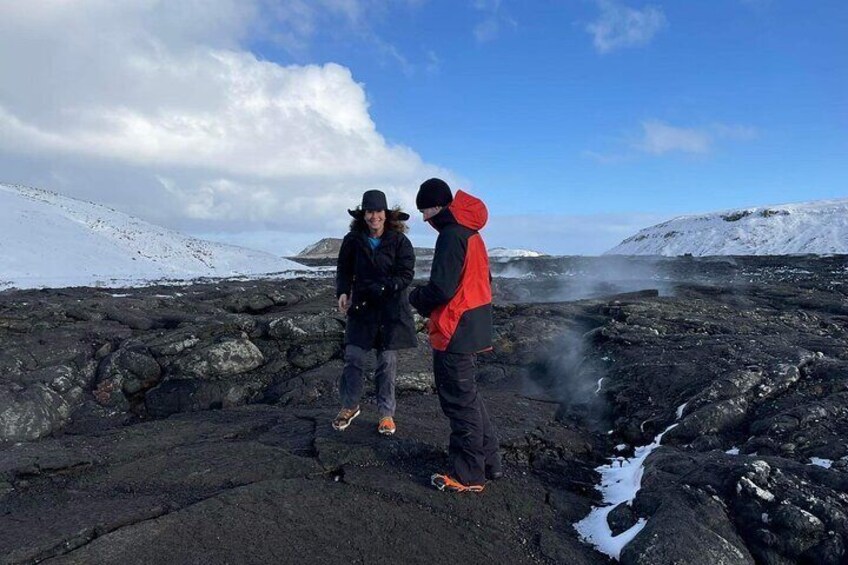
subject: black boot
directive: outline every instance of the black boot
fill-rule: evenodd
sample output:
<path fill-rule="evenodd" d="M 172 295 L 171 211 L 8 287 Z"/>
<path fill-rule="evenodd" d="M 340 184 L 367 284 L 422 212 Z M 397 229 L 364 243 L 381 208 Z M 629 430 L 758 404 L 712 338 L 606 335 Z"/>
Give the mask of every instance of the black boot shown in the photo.
<path fill-rule="evenodd" d="M 498 480 L 504 477 L 501 459 L 499 453 L 495 453 L 495 455 L 490 458 L 491 460 L 486 462 L 485 467 L 485 475 L 488 480 Z"/>

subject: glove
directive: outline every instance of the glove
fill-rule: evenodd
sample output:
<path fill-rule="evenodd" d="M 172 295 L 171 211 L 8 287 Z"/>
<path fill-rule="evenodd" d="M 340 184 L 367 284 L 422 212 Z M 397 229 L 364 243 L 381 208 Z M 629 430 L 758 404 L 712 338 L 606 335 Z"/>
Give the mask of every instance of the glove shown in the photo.
<path fill-rule="evenodd" d="M 418 286 L 412 290 L 409 296 L 409 302 L 412 307 L 416 309 L 421 316 L 427 318 L 431 315 L 431 310 L 424 307 L 420 302 L 420 296 L 423 286 Z"/>
<path fill-rule="evenodd" d="M 368 296 L 374 299 L 384 298 L 394 292 L 394 284 L 386 280 L 385 282 L 374 282 L 369 284 L 365 289 Z"/>

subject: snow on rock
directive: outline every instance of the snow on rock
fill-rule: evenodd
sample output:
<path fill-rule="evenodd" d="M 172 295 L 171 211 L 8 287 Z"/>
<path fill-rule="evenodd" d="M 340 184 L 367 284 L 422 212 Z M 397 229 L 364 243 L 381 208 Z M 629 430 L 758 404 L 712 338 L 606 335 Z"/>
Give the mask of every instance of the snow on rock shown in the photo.
<path fill-rule="evenodd" d="M 647 255 L 678 256 L 688 254 L 695 256 L 736 255 L 848 254 L 848 198 L 724 211 L 705 214 L 683 216 L 642 230 L 608 251 L 605 255 Z"/>
<path fill-rule="evenodd" d="M 616 457 L 610 459 L 610 464 L 601 466 L 595 469 L 601 474 L 601 484 L 595 487 L 602 493 L 604 506 L 596 507 L 582 520 L 573 525 L 582 539 L 610 557 L 618 560 L 623 549 L 643 529 L 647 522 L 644 518 L 640 518 L 631 528 L 617 535 L 613 535 L 607 520 L 608 515 L 621 503 L 632 504 L 641 486 L 644 463 L 650 453 L 660 445 L 663 435 L 678 425 L 674 423 L 656 436 L 650 445 L 636 447 L 633 458 Z"/>
<path fill-rule="evenodd" d="M 206 277 L 229 277 L 268 274 L 291 276 L 296 271 L 303 273 L 310 269 L 292 261 L 264 252 L 197 239 L 154 225 L 104 206 L 70 198 L 49 191 L 17 185 L 0 184 L 0 289 L 76 286 L 130 286 L 165 280 L 187 280 Z"/>
<path fill-rule="evenodd" d="M 822 467 L 828 469 L 832 467 L 833 461 L 829 459 L 820 458 L 816 457 L 811 457 L 809 464 Z"/>
<path fill-rule="evenodd" d="M 526 258 L 529 257 L 540 257 L 545 254 L 535 251 L 523 249 L 512 249 L 501 247 L 495 247 L 488 249 L 489 258 L 502 259 Z"/>

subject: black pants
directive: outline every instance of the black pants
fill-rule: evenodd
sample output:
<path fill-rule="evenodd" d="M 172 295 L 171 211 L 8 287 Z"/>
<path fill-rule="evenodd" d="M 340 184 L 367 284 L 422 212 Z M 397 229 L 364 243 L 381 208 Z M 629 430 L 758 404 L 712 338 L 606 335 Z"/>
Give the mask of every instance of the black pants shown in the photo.
<path fill-rule="evenodd" d="M 449 447 L 449 456 L 453 471 L 452 476 L 465 485 L 481 485 L 485 483 L 485 466 L 499 471 L 501 463 L 498 451 L 498 441 L 482 398 L 478 393 L 476 383 L 476 355 L 444 352 L 433 350 L 435 383 L 443 413 L 450 419 L 451 432 Z"/>

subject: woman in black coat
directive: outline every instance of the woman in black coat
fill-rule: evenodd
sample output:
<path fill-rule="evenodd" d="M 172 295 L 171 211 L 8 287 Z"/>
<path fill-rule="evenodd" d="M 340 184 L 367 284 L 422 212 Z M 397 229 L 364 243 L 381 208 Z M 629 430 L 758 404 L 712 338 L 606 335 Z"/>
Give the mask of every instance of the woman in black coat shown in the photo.
<path fill-rule="evenodd" d="M 359 404 L 363 390 L 363 364 L 365 355 L 372 349 L 377 350 L 377 365 L 375 374 L 379 419 L 378 432 L 390 436 L 397 430 L 393 418 L 396 406 L 395 395 L 395 382 L 397 367 L 397 350 L 418 346 L 412 313 L 408 300 L 408 287 L 414 276 L 415 257 L 412 245 L 404 233 L 409 215 L 398 210 L 388 210 L 385 193 L 377 190 L 370 190 L 364 193 L 361 206 L 356 210 L 348 211 L 354 218 L 341 246 L 337 263 L 336 288 L 339 310 L 347 315 L 345 338 L 345 363 L 340 383 L 341 410 L 333 422 L 333 427 L 340 431 L 346 429 L 360 412 Z"/>

